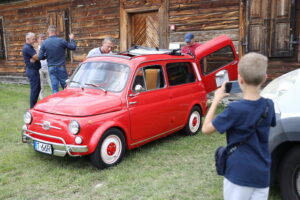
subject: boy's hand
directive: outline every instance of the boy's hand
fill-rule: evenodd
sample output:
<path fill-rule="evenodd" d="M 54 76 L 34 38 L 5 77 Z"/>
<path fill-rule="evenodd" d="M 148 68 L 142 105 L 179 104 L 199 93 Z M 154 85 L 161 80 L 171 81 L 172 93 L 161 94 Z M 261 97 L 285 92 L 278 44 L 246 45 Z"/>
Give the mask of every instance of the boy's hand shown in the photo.
<path fill-rule="evenodd" d="M 219 89 L 217 89 L 214 95 L 214 100 L 218 102 L 222 100 L 225 96 L 229 96 L 229 94 L 227 93 L 225 93 L 225 88 L 226 80 Z"/>

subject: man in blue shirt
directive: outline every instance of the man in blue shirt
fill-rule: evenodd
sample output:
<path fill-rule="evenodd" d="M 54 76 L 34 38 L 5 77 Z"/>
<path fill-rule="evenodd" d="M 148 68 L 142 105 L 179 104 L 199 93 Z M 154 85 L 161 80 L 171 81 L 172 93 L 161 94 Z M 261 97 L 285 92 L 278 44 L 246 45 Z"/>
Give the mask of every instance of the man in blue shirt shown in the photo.
<path fill-rule="evenodd" d="M 49 72 L 52 88 L 52 93 L 55 93 L 59 91 L 59 83 L 63 89 L 66 87 L 66 81 L 68 77 L 68 75 L 66 69 L 66 62 L 65 55 L 66 49 L 75 50 L 76 48 L 76 44 L 74 39 L 74 35 L 72 33 L 69 35 L 70 39 L 70 43 L 65 40 L 57 36 L 57 30 L 55 26 L 51 25 L 50 25 L 48 29 L 48 31 L 49 37 L 45 40 L 41 46 L 38 57 L 39 60 L 47 59 Z"/>
<path fill-rule="evenodd" d="M 218 104 L 222 98 L 226 96 L 224 83 L 221 88 L 216 91 L 215 96 L 203 124 L 202 132 L 206 134 L 212 133 L 216 131 L 222 133 L 226 132 L 227 140 L 228 145 L 233 145 L 239 143 L 235 150 L 227 157 L 223 188 L 224 200 L 239 200 L 243 199 L 252 200 L 267 200 L 269 190 L 271 159 L 268 149 L 269 128 L 276 125 L 274 106 L 273 102 L 260 96 L 260 91 L 261 85 L 266 79 L 266 73 L 268 64 L 265 56 L 255 53 L 249 53 L 242 57 L 238 65 L 238 81 L 243 94 L 243 99 L 239 101 L 229 104 L 225 110 L 214 119 L 214 114 Z M 263 117 L 263 113 L 268 114 Z"/>
<path fill-rule="evenodd" d="M 32 62 L 31 61 L 36 54 L 36 52 L 34 48 L 33 49 L 33 45 L 36 41 L 36 38 L 34 33 L 30 32 L 26 34 L 26 42 L 24 46 L 23 47 L 22 52 L 24 60 L 26 67 L 26 74 L 28 77 L 30 84 L 30 108 L 33 108 L 37 101 L 41 89 L 40 84 L 40 80 L 39 69 L 41 68 L 41 64 L 40 61 L 36 61 Z"/>

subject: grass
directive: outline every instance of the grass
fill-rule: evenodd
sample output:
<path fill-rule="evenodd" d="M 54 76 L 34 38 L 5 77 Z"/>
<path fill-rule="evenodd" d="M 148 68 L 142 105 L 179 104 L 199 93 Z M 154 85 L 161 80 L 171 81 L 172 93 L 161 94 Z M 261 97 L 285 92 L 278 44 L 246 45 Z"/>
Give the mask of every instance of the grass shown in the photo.
<path fill-rule="evenodd" d="M 25 85 L 18 85 L 0 84 L 0 195 L 0 199 L 17 200 L 36 199 L 40 200 L 47 199 L 76 199 L 127 200 L 217 200 L 222 199 L 222 177 L 216 175 L 213 161 L 214 151 L 218 146 L 225 144 L 225 136 L 217 134 L 207 135 L 200 134 L 190 137 L 177 133 L 128 152 L 123 160 L 118 166 L 104 170 L 99 170 L 92 166 L 87 157 L 75 158 L 66 157 L 62 158 L 49 156 L 35 152 L 31 147 L 21 142 L 20 131 L 23 124 L 23 114 L 29 106 L 29 87 Z M 272 188 L 269 200 L 280 200 L 278 190 Z"/>

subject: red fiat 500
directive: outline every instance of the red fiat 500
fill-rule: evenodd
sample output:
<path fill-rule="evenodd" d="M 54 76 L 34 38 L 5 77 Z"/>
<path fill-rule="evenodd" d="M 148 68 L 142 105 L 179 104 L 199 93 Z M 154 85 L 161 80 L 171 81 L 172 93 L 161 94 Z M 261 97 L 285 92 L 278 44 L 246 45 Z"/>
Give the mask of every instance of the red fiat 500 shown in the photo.
<path fill-rule="evenodd" d="M 181 130 L 188 135 L 195 135 L 201 127 L 201 117 L 206 114 L 207 104 L 207 93 L 213 91 L 225 81 L 237 79 L 237 68 L 238 58 L 231 40 L 226 36 L 221 36 L 204 44 L 197 48 L 195 57 L 173 51 L 164 50 L 134 49 L 126 54 L 118 55 L 106 55 L 89 58 L 80 64 L 70 80 L 67 88 L 38 102 L 35 107 L 24 114 L 24 124 L 22 132 L 22 141 L 33 146 L 34 150 L 56 156 L 79 156 L 90 155 L 92 163 L 99 168 L 105 168 L 119 163 L 123 158 L 125 151 Z"/>

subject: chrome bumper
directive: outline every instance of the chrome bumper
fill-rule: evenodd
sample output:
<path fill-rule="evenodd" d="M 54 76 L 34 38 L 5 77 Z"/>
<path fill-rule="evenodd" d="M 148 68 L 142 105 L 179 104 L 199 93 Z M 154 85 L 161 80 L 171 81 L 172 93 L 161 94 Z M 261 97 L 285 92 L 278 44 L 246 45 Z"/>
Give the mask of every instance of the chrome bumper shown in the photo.
<path fill-rule="evenodd" d="M 33 141 L 37 141 L 48 144 L 52 145 L 53 151 L 53 155 L 55 156 L 64 157 L 68 152 L 68 155 L 74 157 L 79 156 L 81 155 L 74 155 L 71 153 L 83 153 L 88 151 L 88 147 L 85 145 L 72 145 L 66 144 L 65 140 L 63 138 L 49 135 L 44 134 L 32 131 L 27 129 L 26 125 L 24 125 L 22 129 L 22 142 L 34 146 Z M 63 144 L 59 143 L 56 143 L 43 140 L 35 138 L 26 133 L 27 132 L 28 132 L 45 137 L 57 139 L 61 141 L 62 141 Z"/>

